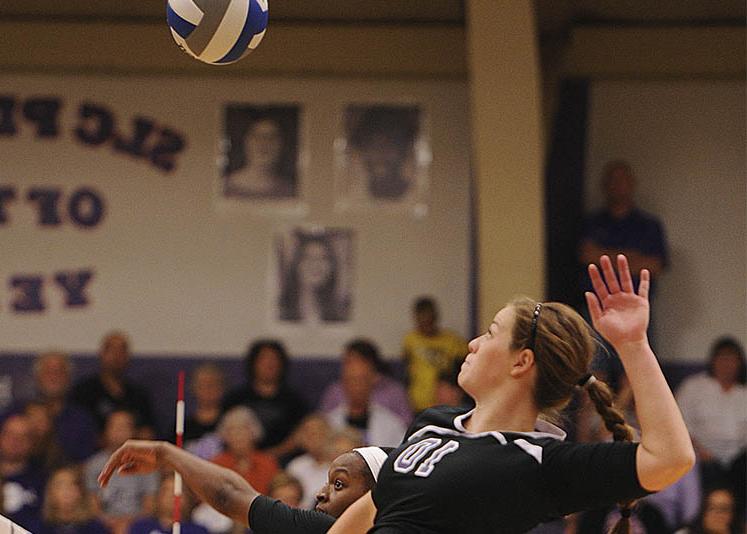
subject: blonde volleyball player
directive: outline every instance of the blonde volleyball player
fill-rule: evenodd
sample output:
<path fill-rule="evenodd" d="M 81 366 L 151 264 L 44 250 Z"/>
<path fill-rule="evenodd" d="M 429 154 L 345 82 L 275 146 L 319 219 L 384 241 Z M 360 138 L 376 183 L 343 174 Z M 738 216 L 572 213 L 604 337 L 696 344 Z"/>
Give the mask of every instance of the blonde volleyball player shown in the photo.
<path fill-rule="evenodd" d="M 594 291 L 585 295 L 595 329 L 617 350 L 632 386 L 641 430 L 641 443 L 631 443 L 632 433 L 619 411 L 612 406 L 610 388 L 590 374 L 589 368 L 595 347 L 590 328 L 576 312 L 561 304 L 516 300 L 499 311 L 486 332 L 469 343 L 469 353 L 459 375 L 459 384 L 476 401 L 475 409 L 428 409 L 412 425 L 403 444 L 388 456 L 375 489 L 350 507 L 333 526 L 329 533 L 371 533 L 380 534 L 468 532 L 472 534 L 525 532 L 537 524 L 578 511 L 619 502 L 623 519 L 614 528 L 620 533 L 628 530 L 631 501 L 674 483 L 692 467 L 695 457 L 684 421 L 647 340 L 649 272 L 643 269 L 639 288 L 636 294 L 626 257 L 617 256 L 618 277 L 608 256 L 601 257 L 601 273 L 595 265 L 588 267 Z M 585 389 L 615 440 L 611 443 L 577 444 L 564 442 L 565 433 L 539 417 L 567 405 L 576 387 Z"/>

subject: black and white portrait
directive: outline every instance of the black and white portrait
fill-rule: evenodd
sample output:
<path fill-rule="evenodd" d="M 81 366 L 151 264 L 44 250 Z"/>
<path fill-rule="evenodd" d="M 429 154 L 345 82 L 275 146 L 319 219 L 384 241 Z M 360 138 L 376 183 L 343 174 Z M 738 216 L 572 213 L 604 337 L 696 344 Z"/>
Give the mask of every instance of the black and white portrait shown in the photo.
<path fill-rule="evenodd" d="M 422 195 L 427 166 L 430 161 L 429 154 L 423 154 L 423 140 L 420 110 L 418 106 L 402 105 L 350 105 L 345 110 L 343 119 L 344 125 L 344 142 L 337 145 L 342 148 L 338 156 L 338 195 L 345 200 L 354 202 L 363 199 L 376 202 L 400 202 L 418 200 Z"/>
<path fill-rule="evenodd" d="M 353 234 L 352 230 L 322 228 L 318 229 L 296 228 L 289 232 L 279 235 L 276 243 L 277 249 L 278 275 L 277 319 L 286 322 L 310 324 L 338 324 L 350 321 L 352 304 Z"/>
<path fill-rule="evenodd" d="M 294 105 L 273 105 L 263 106 L 235 104 L 225 106 L 225 131 L 222 182 L 222 195 L 227 198 L 240 199 L 267 199 L 274 200 L 291 199 L 297 196 L 298 188 L 298 151 L 299 107 Z"/>

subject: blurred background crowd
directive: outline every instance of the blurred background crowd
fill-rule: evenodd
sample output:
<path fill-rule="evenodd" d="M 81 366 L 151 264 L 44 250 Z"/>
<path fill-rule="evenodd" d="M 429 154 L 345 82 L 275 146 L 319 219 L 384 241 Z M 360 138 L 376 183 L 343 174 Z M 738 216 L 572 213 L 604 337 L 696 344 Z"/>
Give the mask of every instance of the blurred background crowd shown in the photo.
<path fill-rule="evenodd" d="M 374 341 L 357 337 L 341 347 L 338 376 L 330 376 L 315 404 L 308 402 L 309 394 L 287 380 L 292 363 L 281 339 L 252 340 L 243 361 L 243 377 L 231 379 L 219 362 L 195 363 L 188 377 L 189 397 L 184 435 L 186 450 L 242 474 L 257 490 L 296 507 L 313 508 L 332 459 L 352 448 L 365 445 L 397 446 L 417 412 L 434 405 L 469 406 L 471 402 L 458 385 L 459 368 L 468 350 L 466 340 L 439 323 L 438 304 L 428 296 L 415 300 L 411 313 L 413 328 L 403 339 L 401 360 L 384 361 Z M 173 402 L 175 394 L 129 380 L 130 340 L 125 332 L 109 332 L 101 341 L 96 372 L 77 377 L 70 357 L 61 351 L 38 354 L 33 365 L 34 387 L 4 411 L 0 428 L 0 476 L 4 493 L 4 514 L 34 532 L 94 532 L 133 533 L 170 532 L 173 507 L 173 476 L 169 473 L 115 477 L 106 489 L 99 488 L 96 480 L 109 455 L 129 438 L 174 440 L 173 427 L 159 424 L 153 403 Z M 699 457 L 697 467 L 674 486 L 640 501 L 635 522 L 641 532 L 737 532 L 744 518 L 746 429 L 745 350 L 734 338 L 717 338 L 705 358 L 702 369 L 679 382 L 676 393 Z M 611 440 L 586 395 L 580 395 L 562 416 L 561 424 L 579 441 Z M 208 506 L 187 497 L 183 532 L 239 533 L 242 529 Z M 594 373 L 616 387 L 617 401 L 635 427 L 634 401 L 617 358 L 601 344 Z M 594 510 L 539 529 L 585 533 L 601 532 L 614 521 L 615 510 Z"/>

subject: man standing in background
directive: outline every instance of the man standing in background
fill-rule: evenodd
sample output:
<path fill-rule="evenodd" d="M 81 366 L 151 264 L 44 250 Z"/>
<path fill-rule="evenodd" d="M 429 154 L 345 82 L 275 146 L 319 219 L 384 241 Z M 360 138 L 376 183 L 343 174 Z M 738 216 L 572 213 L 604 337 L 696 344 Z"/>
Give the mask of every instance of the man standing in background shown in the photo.
<path fill-rule="evenodd" d="M 655 296 L 657 279 L 668 265 L 668 253 L 664 230 L 658 218 L 638 208 L 635 202 L 636 179 L 631 167 L 626 161 L 614 160 L 606 164 L 603 172 L 602 185 L 605 198 L 605 208 L 587 218 L 581 240 L 579 257 L 581 264 L 585 266 L 596 261 L 600 256 L 605 254 L 613 258 L 618 254 L 624 254 L 628 258 L 635 288 L 637 288 L 641 269 L 648 269 L 651 274 L 651 282 L 649 298 L 652 302 Z M 584 290 L 592 290 L 588 283 L 588 277 L 584 276 Z M 651 321 L 649 325 L 649 339 L 651 336 Z"/>

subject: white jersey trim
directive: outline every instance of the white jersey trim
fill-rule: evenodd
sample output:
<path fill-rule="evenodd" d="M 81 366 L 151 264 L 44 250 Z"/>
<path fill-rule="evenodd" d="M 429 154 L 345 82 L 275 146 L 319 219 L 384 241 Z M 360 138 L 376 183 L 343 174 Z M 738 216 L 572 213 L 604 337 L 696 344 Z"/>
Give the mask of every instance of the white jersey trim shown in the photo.
<path fill-rule="evenodd" d="M 535 422 L 535 431 L 531 432 L 517 432 L 511 431 L 512 434 L 518 434 L 532 438 L 550 438 L 562 441 L 567 437 L 567 433 L 555 425 L 547 421 L 538 418 Z M 465 413 L 455 417 L 453 423 L 455 428 L 462 433 L 471 434 L 464 426 L 464 420 L 471 416 L 475 409 L 473 409 Z M 505 439 L 502 434 L 495 432 L 496 434 L 500 434 L 503 439 Z M 484 435 L 488 433 L 482 433 L 479 435 Z"/>
<path fill-rule="evenodd" d="M 535 459 L 539 464 L 542 464 L 542 458 L 543 450 L 541 446 L 534 444 L 532 444 L 523 439 L 518 439 L 513 441 L 513 443 L 522 449 Z"/>
<path fill-rule="evenodd" d="M 488 436 L 495 438 L 501 445 L 505 445 L 509 442 L 501 433 L 492 431 L 479 433 L 472 433 L 441 427 L 434 425 L 427 425 L 414 433 L 406 439 L 408 440 L 419 437 L 428 432 L 432 432 L 440 435 L 453 436 L 458 436 L 476 439 Z"/>

